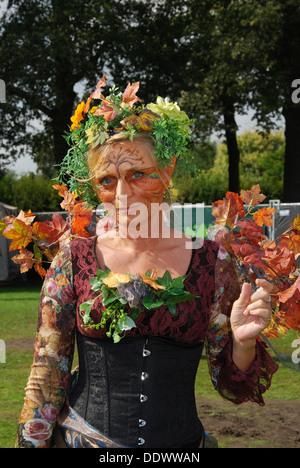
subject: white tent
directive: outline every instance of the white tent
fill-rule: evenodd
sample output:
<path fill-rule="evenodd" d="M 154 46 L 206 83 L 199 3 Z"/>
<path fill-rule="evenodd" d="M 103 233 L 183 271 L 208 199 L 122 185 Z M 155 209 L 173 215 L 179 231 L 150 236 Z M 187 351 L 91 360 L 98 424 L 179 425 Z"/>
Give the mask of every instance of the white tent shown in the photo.
<path fill-rule="evenodd" d="M 9 246 L 11 241 L 7 239 L 2 235 L 0 235 L 0 282 L 4 282 L 11 281 L 15 279 L 19 276 L 20 272 L 19 266 L 14 263 L 11 259 L 17 252 L 9 252 Z M 18 208 L 10 206 L 0 202 L 0 219 L 1 219 L 7 216 L 17 216 L 18 212 L 19 212 Z"/>

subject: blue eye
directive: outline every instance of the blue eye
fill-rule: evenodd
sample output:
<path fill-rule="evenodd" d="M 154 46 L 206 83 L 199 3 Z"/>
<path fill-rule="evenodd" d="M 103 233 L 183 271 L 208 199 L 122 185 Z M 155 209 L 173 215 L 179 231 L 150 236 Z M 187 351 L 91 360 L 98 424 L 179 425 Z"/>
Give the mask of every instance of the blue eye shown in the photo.
<path fill-rule="evenodd" d="M 132 176 L 132 178 L 138 179 L 145 176 L 146 175 L 142 172 L 137 172 L 139 171 L 135 172 Z"/>
<path fill-rule="evenodd" d="M 99 184 L 103 186 L 105 186 L 112 185 L 115 181 L 113 179 L 105 178 L 100 180 L 99 179 Z"/>

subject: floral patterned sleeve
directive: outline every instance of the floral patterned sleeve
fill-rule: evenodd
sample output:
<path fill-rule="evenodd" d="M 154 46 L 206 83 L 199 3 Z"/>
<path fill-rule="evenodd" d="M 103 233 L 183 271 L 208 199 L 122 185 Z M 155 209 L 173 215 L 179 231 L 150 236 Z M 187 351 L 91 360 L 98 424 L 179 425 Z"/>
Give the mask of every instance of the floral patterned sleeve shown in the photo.
<path fill-rule="evenodd" d="M 16 448 L 45 448 L 50 447 L 52 432 L 58 414 L 64 403 L 68 387 L 74 350 L 75 312 L 75 299 L 72 284 L 72 264 L 70 247 L 66 246 L 59 253 L 53 261 L 49 269 L 42 288 L 39 311 L 38 327 L 34 351 L 34 358 L 27 386 L 24 405 L 21 413 L 16 444 Z"/>
<path fill-rule="evenodd" d="M 228 254 L 224 248 L 220 247 L 216 264 L 215 279 L 215 298 L 211 313 L 210 322 L 206 338 L 206 350 L 210 375 L 214 386 L 220 395 L 236 404 L 240 404 L 249 401 L 255 402 L 260 405 L 264 405 L 262 394 L 270 387 L 273 374 L 277 371 L 278 367 L 266 351 L 265 346 L 261 341 L 257 340 L 256 345 L 256 354 L 255 359 L 248 371 L 244 372 L 240 371 L 234 363 L 232 359 L 232 337 L 230 325 L 230 315 L 233 303 L 239 296 L 240 292 L 240 286 L 235 268 Z"/>

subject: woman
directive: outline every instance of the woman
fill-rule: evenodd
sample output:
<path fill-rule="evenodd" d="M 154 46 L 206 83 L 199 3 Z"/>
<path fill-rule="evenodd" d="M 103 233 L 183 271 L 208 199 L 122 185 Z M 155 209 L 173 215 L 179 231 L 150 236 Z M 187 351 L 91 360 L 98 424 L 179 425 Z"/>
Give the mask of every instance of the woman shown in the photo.
<path fill-rule="evenodd" d="M 244 284 L 241 290 L 233 267 L 225 250 L 214 242 L 206 241 L 196 244 L 194 240 L 170 228 L 168 236 L 163 235 L 163 212 L 160 208 L 177 160 L 171 157 L 164 166 L 155 154 L 157 147 L 152 134 L 140 132 L 130 136 L 125 131 L 119 131 L 99 145 L 89 143 L 88 164 L 95 191 L 114 222 L 112 229 L 95 238 L 73 241 L 61 250 L 51 265 L 44 283 L 41 297 L 38 332 L 33 366 L 26 390 L 25 402 L 20 421 L 17 447 L 46 447 L 63 445 L 72 448 L 80 447 L 181 448 L 205 447 L 204 429 L 197 415 L 194 393 L 194 383 L 200 357 L 205 343 L 211 377 L 214 385 L 221 395 L 237 404 L 250 400 L 263 405 L 262 393 L 269 387 L 271 378 L 277 367 L 256 337 L 270 324 L 271 314 L 269 299 L 272 287 L 266 280 L 257 280 L 257 291 L 252 293 L 250 284 Z M 116 345 L 107 335 L 107 324 L 100 327 L 87 327 L 80 305 L 89 301 L 93 304 L 91 315 L 94 323 L 100 323 L 106 308 L 91 286 L 90 279 L 106 268 L 120 275 L 138 275 L 154 269 L 160 278 L 167 270 L 173 278 L 185 277 L 183 287 L 195 297 L 176 305 L 176 311 L 172 315 L 165 305 L 149 310 L 141 310 L 134 325 Z M 75 334 L 79 353 L 79 374 L 70 387 Z M 100 113 L 106 111 L 109 103 L 102 96 Z M 56 442 L 52 432 L 56 423 Z M 51 340 L 51 333 L 55 333 L 55 340 Z M 128 316 L 133 311 L 127 306 Z M 49 323 L 56 323 L 51 329 Z M 122 102 L 126 101 L 126 91 Z"/>

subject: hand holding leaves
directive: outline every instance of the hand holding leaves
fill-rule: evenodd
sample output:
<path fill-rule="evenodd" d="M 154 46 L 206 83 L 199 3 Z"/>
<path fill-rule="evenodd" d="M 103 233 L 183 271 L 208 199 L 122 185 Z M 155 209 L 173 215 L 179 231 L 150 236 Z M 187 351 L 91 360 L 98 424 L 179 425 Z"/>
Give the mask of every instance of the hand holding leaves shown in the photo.
<path fill-rule="evenodd" d="M 223 246 L 228 252 L 234 262 L 242 278 L 251 283 L 254 290 L 256 278 L 264 278 L 273 284 L 274 288 L 272 295 L 273 319 L 270 326 L 264 333 L 268 337 L 278 336 L 278 332 L 286 334 L 289 329 L 300 332 L 300 285 L 297 270 L 296 257 L 300 252 L 300 215 L 293 221 L 289 229 L 275 240 L 270 242 L 266 235 L 264 227 L 273 225 L 273 217 L 275 210 L 270 207 L 256 208 L 267 198 L 260 191 L 260 186 L 256 185 L 248 191 L 242 190 L 240 195 L 228 192 L 224 199 L 213 203 L 212 212 L 215 218 L 215 226 L 208 229 L 208 235 Z"/>

